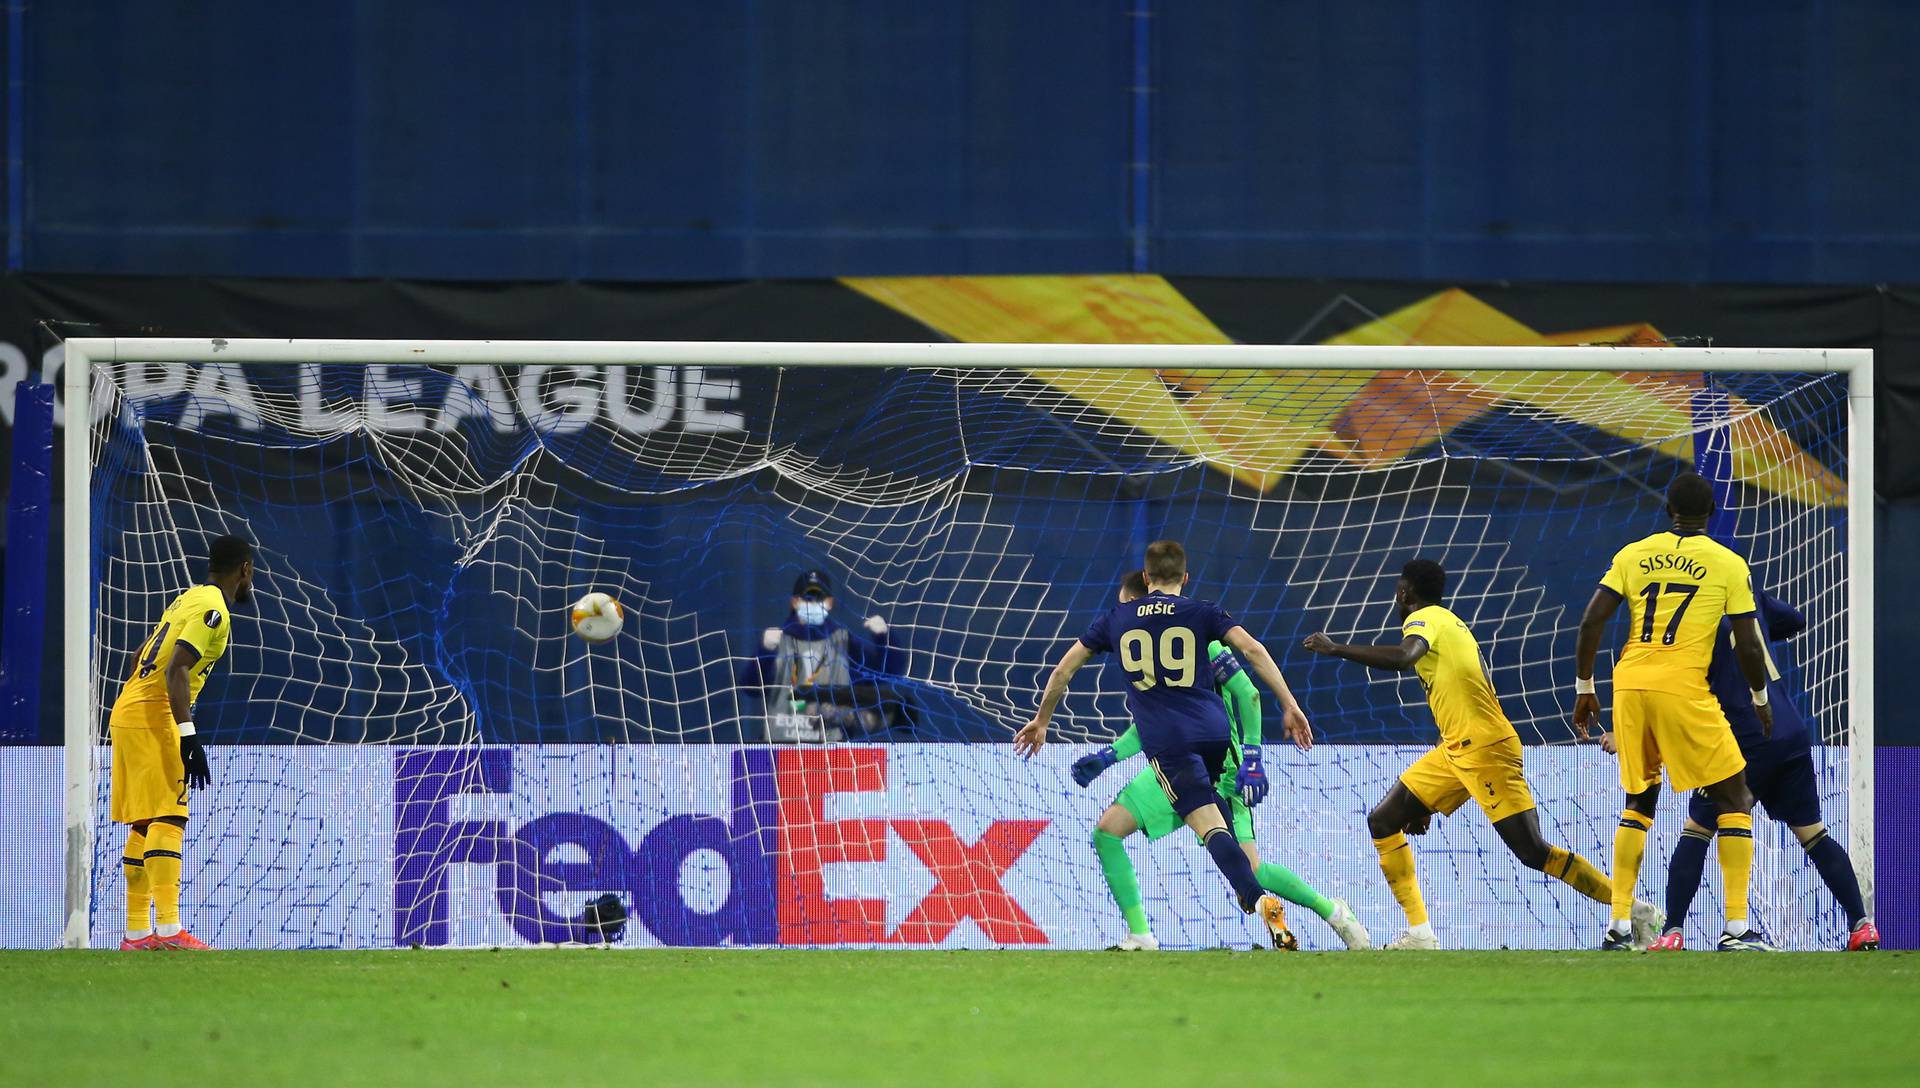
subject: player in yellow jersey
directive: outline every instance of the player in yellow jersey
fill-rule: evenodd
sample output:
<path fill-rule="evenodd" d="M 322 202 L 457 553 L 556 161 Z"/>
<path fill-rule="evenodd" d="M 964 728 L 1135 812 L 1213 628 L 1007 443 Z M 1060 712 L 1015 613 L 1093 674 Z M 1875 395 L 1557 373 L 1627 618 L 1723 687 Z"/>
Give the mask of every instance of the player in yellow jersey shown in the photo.
<path fill-rule="evenodd" d="M 229 643 L 232 607 L 250 603 L 253 572 L 252 549 L 246 539 L 223 535 L 210 546 L 206 581 L 176 595 L 136 655 L 133 669 L 116 698 L 110 716 L 111 760 L 110 818 L 130 826 L 122 859 L 127 885 L 127 927 L 121 950 L 203 950 L 209 947 L 182 928 L 179 908 L 184 830 L 187 824 L 189 790 L 206 788 L 212 779 L 202 741 L 191 718 L 191 706 Z"/>
<path fill-rule="evenodd" d="M 1613 674 L 1613 739 L 1626 801 L 1614 839 L 1611 920 L 1602 949 L 1629 949 L 1627 917 L 1658 797 L 1662 767 L 1675 790 L 1703 789 L 1717 810 L 1718 856 L 1724 879 L 1727 923 L 1720 950 L 1768 950 L 1764 939 L 1746 920 L 1753 849 L 1751 808 L 1754 802 L 1744 778 L 1745 759 L 1706 677 L 1722 615 L 1732 618 L 1734 651 L 1763 731 L 1770 733 L 1772 718 L 1767 703 L 1767 659 L 1746 561 L 1705 534 L 1716 504 L 1710 482 L 1690 470 L 1675 477 L 1667 489 L 1667 511 L 1673 527 L 1628 545 L 1617 552 L 1582 616 L 1576 648 L 1575 731 L 1585 741 L 1598 718 L 1599 706 L 1593 678 L 1596 657 L 1608 623 L 1623 601 L 1629 603 L 1628 637 Z"/>
<path fill-rule="evenodd" d="M 1495 693 L 1479 646 L 1468 626 L 1443 605 L 1447 577 L 1439 563 L 1418 558 L 1406 564 L 1396 586 L 1395 601 L 1403 618 L 1402 642 L 1373 646 L 1336 644 L 1323 633 L 1307 637 L 1306 649 L 1388 671 L 1416 670 L 1440 733 L 1440 743 L 1406 770 L 1366 818 L 1384 876 L 1407 918 L 1408 932 L 1384 946 L 1388 949 L 1427 950 L 1440 948 L 1419 887 L 1407 834 L 1424 835 L 1434 814 L 1451 815 L 1472 796 L 1515 857 L 1528 868 L 1548 874 L 1599 903 L 1610 901 L 1608 878 L 1581 856 L 1544 840 L 1532 794 L 1522 772 L 1522 745 Z M 1646 942 L 1658 935 L 1661 918 L 1658 909 L 1643 901 L 1634 908 Z"/>

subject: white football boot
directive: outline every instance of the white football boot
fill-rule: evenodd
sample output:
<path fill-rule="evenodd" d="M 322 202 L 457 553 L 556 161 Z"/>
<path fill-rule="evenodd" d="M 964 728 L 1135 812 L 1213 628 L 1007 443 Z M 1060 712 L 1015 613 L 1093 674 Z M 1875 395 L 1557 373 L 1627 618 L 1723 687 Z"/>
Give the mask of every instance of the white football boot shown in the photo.
<path fill-rule="evenodd" d="M 1436 936 L 1430 932 L 1422 934 L 1416 933 L 1410 930 L 1384 945 L 1384 950 L 1416 950 L 1423 951 L 1440 950 L 1440 945 Z"/>
<path fill-rule="evenodd" d="M 1343 941 L 1347 950 L 1367 950 L 1372 947 L 1369 933 L 1351 909 L 1346 901 L 1337 898 L 1332 900 L 1334 910 L 1327 920 L 1328 924 Z"/>

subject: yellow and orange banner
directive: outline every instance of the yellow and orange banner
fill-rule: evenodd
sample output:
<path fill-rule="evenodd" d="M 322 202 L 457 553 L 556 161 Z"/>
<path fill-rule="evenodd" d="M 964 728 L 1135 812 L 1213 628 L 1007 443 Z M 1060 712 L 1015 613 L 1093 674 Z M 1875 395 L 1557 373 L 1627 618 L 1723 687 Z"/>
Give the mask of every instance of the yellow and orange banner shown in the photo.
<path fill-rule="evenodd" d="M 1518 372 L 1514 371 L 1032 370 L 1028 373 L 1062 393 L 1264 491 L 1307 457 L 1327 456 L 1358 465 L 1386 465 L 1424 449 L 1495 409 L 1580 424 L 1681 459 L 1693 457 L 1694 398 L 1705 386 L 1700 373 Z M 1232 340 L 1163 276 L 1094 275 L 1082 276 L 885 277 L 844 279 L 847 286 L 957 341 L 984 343 L 1225 344 Z M 1644 322 L 1550 333 L 1535 330 L 1459 288 L 1444 290 L 1321 341 L 1354 345 L 1471 345 L 1662 344 L 1661 331 Z M 1813 505 L 1845 505 L 1844 481 L 1736 395 L 1727 397 L 1722 408 L 1733 434 L 1733 470 L 1743 481 Z"/>

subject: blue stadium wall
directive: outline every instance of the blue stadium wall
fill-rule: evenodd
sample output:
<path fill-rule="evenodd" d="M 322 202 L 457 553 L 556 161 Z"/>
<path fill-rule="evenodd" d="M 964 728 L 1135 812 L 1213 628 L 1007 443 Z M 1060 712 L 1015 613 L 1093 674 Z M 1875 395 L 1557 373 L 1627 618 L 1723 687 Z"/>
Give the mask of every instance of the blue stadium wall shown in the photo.
<path fill-rule="evenodd" d="M 1216 0 L 978 0 L 962 3 L 571 0 L 285 5 L 219 0 L 181 7 L 116 0 L 7 5 L 1 18 L 7 268 L 48 271 L 354 277 L 664 279 L 1149 270 L 1170 274 L 1668 282 L 1912 282 L 1920 279 L 1920 122 L 1903 94 L 1920 7 L 1901 0 L 1635 1 L 1571 5 L 1505 0 Z"/>

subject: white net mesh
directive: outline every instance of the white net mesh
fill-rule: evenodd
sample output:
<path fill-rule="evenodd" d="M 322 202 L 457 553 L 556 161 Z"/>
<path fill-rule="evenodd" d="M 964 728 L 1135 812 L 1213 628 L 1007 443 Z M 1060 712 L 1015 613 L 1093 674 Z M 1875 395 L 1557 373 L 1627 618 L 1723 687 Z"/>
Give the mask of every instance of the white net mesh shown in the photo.
<path fill-rule="evenodd" d="M 1826 821 L 1844 838 L 1846 657 L 1845 378 L 1824 374 L 950 369 L 259 366 L 104 365 L 96 382 L 94 507 L 100 731 L 132 656 L 220 532 L 258 542 L 257 596 L 194 713 L 214 746 L 215 787 L 193 797 L 186 898 L 191 926 L 213 944 L 266 947 L 585 940 L 585 900 L 610 891 L 634 913 L 628 943 L 1107 944 L 1121 932 L 1085 836 L 1132 766 L 1081 791 L 1064 774 L 1078 743 L 1103 742 L 1127 725 L 1118 677 L 1083 676 L 1055 722 L 1060 746 L 1023 765 L 1005 748 L 1054 660 L 1159 536 L 1186 542 L 1198 595 L 1218 600 L 1274 651 L 1323 739 L 1310 755 L 1269 749 L 1277 788 L 1255 815 L 1264 851 L 1383 930 L 1399 923 L 1368 843 L 1363 815 L 1434 734 L 1416 683 L 1301 654 L 1298 639 L 1317 629 L 1349 641 L 1397 640 L 1393 575 L 1416 555 L 1441 561 L 1522 739 L 1548 837 L 1604 865 L 1620 796 L 1610 759 L 1568 742 L 1573 626 L 1614 548 L 1661 527 L 1659 490 L 1681 464 L 1699 465 L 1723 491 L 1726 511 L 1714 527 L 1811 626 L 1775 654 L 1814 732 Z M 1443 940 L 1458 947 L 1576 947 L 1594 939 L 1605 910 L 1516 864 L 1470 805 L 1418 845 L 1421 878 Z M 1157 933 L 1173 947 L 1250 941 L 1201 851 L 1179 837 L 1134 852 Z M 1761 821 L 1754 913 L 1791 947 L 1830 944 L 1840 916 L 1784 830 Z M 566 606 L 595 588 L 623 602 L 628 625 L 614 643 L 592 648 L 569 634 Z M 118 930 L 118 831 L 106 824 L 103 762 L 95 937 Z M 820 572 L 835 596 L 828 634 L 788 615 L 796 573 Z M 1656 897 L 1683 803 L 1666 799 L 1642 877 Z M 1696 932 L 1718 929 L 1713 899 L 1694 907 Z M 1299 926 L 1309 947 L 1333 944 L 1327 930 Z"/>

